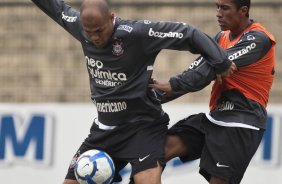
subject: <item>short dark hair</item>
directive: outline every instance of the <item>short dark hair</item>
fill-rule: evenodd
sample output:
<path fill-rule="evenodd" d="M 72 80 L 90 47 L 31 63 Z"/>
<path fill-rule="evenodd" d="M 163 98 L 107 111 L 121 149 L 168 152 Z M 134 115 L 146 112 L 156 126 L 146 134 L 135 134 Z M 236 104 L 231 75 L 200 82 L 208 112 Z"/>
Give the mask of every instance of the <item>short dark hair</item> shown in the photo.
<path fill-rule="evenodd" d="M 247 12 L 246 16 L 249 17 L 249 13 L 251 2 L 251 0 L 233 0 L 234 4 L 236 5 L 237 9 L 241 8 L 242 6 L 246 6 L 248 9 L 248 14 Z"/>

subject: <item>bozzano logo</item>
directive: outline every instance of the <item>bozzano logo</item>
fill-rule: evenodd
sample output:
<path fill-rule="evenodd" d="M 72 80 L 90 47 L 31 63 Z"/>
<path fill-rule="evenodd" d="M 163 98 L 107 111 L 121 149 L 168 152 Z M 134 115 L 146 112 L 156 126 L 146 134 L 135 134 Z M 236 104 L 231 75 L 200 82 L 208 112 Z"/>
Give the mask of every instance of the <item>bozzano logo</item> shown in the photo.
<path fill-rule="evenodd" d="M 237 52 L 236 52 L 228 57 L 229 59 L 229 60 L 233 61 L 233 60 L 238 58 L 248 53 L 252 50 L 256 48 L 256 43 L 253 43 L 251 44 L 246 47 L 242 49 Z"/>
<path fill-rule="evenodd" d="M 148 34 L 148 35 L 152 37 L 163 38 L 177 38 L 182 39 L 183 37 L 183 33 L 173 32 L 169 32 L 167 33 L 154 31 L 151 27 Z"/>

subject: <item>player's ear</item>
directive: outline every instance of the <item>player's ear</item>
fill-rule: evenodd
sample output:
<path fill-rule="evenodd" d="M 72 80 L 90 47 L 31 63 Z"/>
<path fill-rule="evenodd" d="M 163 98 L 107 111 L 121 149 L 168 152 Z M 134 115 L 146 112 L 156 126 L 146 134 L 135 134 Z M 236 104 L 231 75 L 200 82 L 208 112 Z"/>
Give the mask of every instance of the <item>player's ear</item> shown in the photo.
<path fill-rule="evenodd" d="M 244 14 L 247 18 L 249 15 L 249 8 L 247 6 L 244 6 L 240 7 L 240 10 L 243 16 Z"/>
<path fill-rule="evenodd" d="M 110 15 L 112 21 L 113 21 L 115 16 L 113 12 L 111 12 Z"/>

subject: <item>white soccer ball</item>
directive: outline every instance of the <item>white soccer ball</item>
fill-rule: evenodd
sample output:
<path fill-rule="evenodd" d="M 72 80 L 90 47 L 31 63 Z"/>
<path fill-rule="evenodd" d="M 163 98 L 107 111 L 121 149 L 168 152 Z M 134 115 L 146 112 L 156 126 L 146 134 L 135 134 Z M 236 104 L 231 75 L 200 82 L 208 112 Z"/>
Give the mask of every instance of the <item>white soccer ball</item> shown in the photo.
<path fill-rule="evenodd" d="M 111 158 L 108 154 L 104 152 L 99 150 L 94 149 L 92 150 L 87 151 L 80 155 L 76 162 L 75 167 L 75 174 L 77 181 L 81 184 L 109 184 L 112 180 L 114 176 L 115 170 L 114 164 Z"/>

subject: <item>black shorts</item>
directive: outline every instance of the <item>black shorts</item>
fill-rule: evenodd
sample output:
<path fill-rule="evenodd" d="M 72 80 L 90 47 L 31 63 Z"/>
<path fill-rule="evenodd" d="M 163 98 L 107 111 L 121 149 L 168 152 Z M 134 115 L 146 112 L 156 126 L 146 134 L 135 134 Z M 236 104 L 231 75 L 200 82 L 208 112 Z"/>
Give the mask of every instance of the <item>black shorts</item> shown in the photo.
<path fill-rule="evenodd" d="M 132 176 L 137 173 L 144 170 L 156 167 L 158 162 L 163 168 L 165 165 L 164 151 L 165 137 L 167 132 L 168 126 L 169 118 L 166 113 L 162 118 L 155 122 L 141 122 L 133 124 L 128 124 L 117 127 L 111 130 L 100 129 L 96 123 L 92 125 L 89 136 L 87 137 L 74 156 L 67 173 L 66 179 L 71 179 L 75 180 L 74 169 L 74 164 L 79 155 L 90 149 L 97 149 L 102 150 L 109 154 L 114 161 L 116 170 L 115 175 L 114 182 L 122 181 L 118 172 L 125 167 L 130 162 L 132 169 Z"/>
<path fill-rule="evenodd" d="M 179 135 L 188 149 L 189 155 L 179 158 L 184 162 L 200 158 L 200 173 L 209 181 L 212 175 L 228 181 L 232 184 L 239 184 L 241 181 L 245 172 L 263 137 L 264 130 L 256 130 L 244 128 L 219 126 L 211 122 L 206 117 L 204 113 L 193 115 L 180 121 L 169 129 L 168 134 Z"/>

